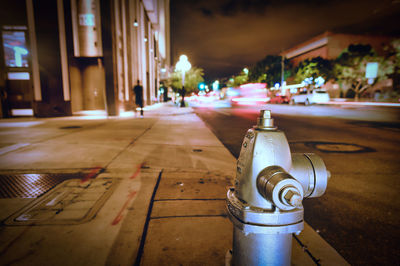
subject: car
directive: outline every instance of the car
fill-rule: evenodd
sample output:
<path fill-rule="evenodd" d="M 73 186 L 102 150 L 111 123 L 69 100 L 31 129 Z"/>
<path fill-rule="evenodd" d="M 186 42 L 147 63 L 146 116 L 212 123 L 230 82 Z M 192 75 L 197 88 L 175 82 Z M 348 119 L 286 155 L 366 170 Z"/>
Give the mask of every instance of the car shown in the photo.
<path fill-rule="evenodd" d="M 330 99 L 329 95 L 325 90 L 317 89 L 310 92 L 308 91 L 302 91 L 297 95 L 292 95 L 291 98 L 290 103 L 293 104 L 304 103 L 305 105 L 316 104 L 322 104 L 328 102 Z"/>
<path fill-rule="evenodd" d="M 278 95 L 271 97 L 271 98 L 269 102 L 273 104 L 276 104 L 289 103 L 289 98 L 285 95 Z"/>

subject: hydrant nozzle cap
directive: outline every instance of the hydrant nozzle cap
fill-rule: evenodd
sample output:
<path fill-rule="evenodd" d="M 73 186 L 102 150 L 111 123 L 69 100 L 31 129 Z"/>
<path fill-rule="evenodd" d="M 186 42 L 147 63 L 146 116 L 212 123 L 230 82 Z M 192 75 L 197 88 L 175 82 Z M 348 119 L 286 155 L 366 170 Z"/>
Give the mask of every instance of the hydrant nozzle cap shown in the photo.
<path fill-rule="evenodd" d="M 261 110 L 260 113 L 260 115 L 257 120 L 257 128 L 262 129 L 276 129 L 276 127 L 274 127 L 273 120 L 271 116 L 271 111 L 269 110 Z"/>

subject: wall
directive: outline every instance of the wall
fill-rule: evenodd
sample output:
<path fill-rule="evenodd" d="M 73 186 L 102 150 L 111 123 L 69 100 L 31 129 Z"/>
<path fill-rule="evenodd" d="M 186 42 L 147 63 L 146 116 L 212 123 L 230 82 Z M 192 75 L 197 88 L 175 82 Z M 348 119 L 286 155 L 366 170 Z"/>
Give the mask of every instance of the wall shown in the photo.
<path fill-rule="evenodd" d="M 303 54 L 292 58 L 290 60 L 294 67 L 298 66 L 299 63 L 304 60 L 320 56 L 320 57 L 325 58 L 327 57 L 328 53 L 328 48 L 327 46 L 323 46 L 323 47 L 318 48 Z"/>
<path fill-rule="evenodd" d="M 370 44 L 377 53 L 381 55 L 383 54 L 384 50 L 383 50 L 385 45 L 389 44 L 391 38 L 386 36 L 377 36 L 359 35 L 339 34 L 335 34 L 329 37 L 328 47 L 328 59 L 334 59 L 338 57 L 343 50 L 347 48 L 351 44 Z"/>

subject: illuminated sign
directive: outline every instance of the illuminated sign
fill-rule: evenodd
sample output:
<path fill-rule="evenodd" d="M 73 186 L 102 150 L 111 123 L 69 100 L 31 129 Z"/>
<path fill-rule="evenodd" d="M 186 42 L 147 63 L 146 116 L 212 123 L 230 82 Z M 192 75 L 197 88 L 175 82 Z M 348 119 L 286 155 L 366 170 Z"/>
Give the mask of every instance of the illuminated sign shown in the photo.
<path fill-rule="evenodd" d="M 95 26 L 95 18 L 94 14 L 90 14 L 91 13 L 87 14 L 79 14 L 79 25 L 84 26 Z"/>
<path fill-rule="evenodd" d="M 3 44 L 5 63 L 6 67 L 29 67 L 28 60 L 28 50 L 26 44 L 25 32 L 21 31 L 3 31 L 2 36 L 3 40 Z"/>
<path fill-rule="evenodd" d="M 29 72 L 8 72 L 7 75 L 7 79 L 10 80 L 30 80 L 30 76 Z"/>
<path fill-rule="evenodd" d="M 373 79 L 377 77 L 378 71 L 378 63 L 376 62 L 368 62 L 366 66 L 366 78 L 369 79 Z"/>

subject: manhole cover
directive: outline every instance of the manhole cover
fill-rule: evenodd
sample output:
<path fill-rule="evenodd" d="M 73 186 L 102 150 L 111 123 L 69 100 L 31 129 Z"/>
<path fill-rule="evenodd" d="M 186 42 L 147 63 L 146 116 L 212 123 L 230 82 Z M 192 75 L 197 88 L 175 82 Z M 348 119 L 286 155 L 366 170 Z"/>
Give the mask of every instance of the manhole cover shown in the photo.
<path fill-rule="evenodd" d="M 371 148 L 355 144 L 346 143 L 326 142 L 304 142 L 305 145 L 323 152 L 330 153 L 357 153 L 370 152 L 374 152 L 375 150 Z"/>
<path fill-rule="evenodd" d="M 93 179 L 82 183 L 80 179 L 67 180 L 60 184 L 55 188 L 41 197 L 35 200 L 30 204 L 9 218 L 5 222 L 6 225 L 43 225 L 78 224 L 86 222 L 92 219 L 100 209 L 115 189 L 116 185 L 119 181 L 111 178 L 102 178 L 98 179 Z"/>

